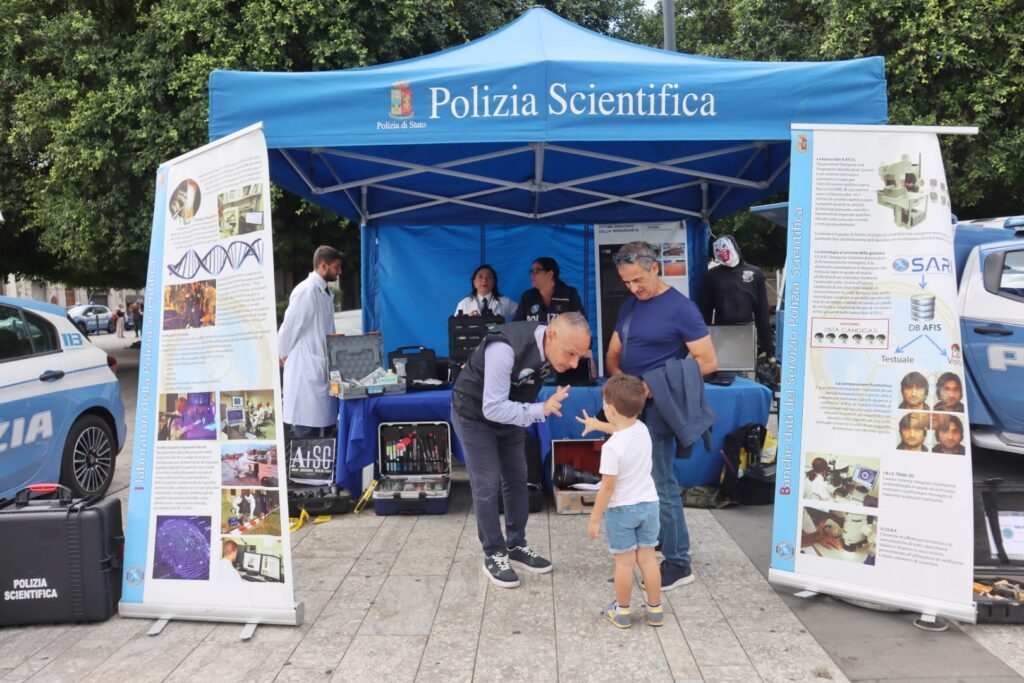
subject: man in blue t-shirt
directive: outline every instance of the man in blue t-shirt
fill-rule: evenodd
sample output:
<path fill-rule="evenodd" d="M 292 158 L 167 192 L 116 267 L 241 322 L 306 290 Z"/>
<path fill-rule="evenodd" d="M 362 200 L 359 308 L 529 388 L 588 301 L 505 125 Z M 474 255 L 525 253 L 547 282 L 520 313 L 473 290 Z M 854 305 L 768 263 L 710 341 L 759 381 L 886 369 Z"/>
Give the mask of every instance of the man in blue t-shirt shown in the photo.
<path fill-rule="evenodd" d="M 622 303 L 606 356 L 606 365 L 610 375 L 625 373 L 639 377 L 673 359 L 682 359 L 692 354 L 703 376 L 717 371 L 717 357 L 701 312 L 693 302 L 661 279 L 658 257 L 651 245 L 645 242 L 633 242 L 623 246 L 613 258 L 619 275 L 633 296 Z M 652 427 L 652 473 L 659 496 L 661 530 L 659 538 L 664 559 L 661 566 L 662 590 L 668 590 L 693 581 L 689 551 L 689 537 L 673 463 L 677 449 L 675 434 Z M 651 413 L 658 409 L 649 399 L 641 418 L 648 427 L 666 424 Z"/>

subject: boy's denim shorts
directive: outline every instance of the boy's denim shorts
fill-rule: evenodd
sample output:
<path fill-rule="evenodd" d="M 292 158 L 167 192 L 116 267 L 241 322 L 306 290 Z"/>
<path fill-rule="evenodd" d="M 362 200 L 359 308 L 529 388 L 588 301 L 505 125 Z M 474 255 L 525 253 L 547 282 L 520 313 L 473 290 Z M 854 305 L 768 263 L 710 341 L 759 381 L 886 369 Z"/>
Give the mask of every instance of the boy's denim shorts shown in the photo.
<path fill-rule="evenodd" d="M 606 532 L 610 550 L 614 555 L 633 551 L 638 548 L 655 547 L 658 542 L 660 528 L 659 501 L 650 501 L 630 505 L 607 508 L 605 515 Z"/>

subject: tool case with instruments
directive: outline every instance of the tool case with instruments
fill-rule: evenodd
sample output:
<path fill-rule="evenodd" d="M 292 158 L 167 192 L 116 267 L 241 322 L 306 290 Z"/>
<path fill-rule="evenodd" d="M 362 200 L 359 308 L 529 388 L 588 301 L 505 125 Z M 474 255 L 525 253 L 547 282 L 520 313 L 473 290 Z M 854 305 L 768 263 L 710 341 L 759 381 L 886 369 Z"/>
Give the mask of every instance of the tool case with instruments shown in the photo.
<path fill-rule="evenodd" d="M 974 597 L 976 604 L 978 622 L 1011 623 L 1024 623 L 1024 483 L 1007 481 L 1000 479 L 988 479 L 974 484 Z"/>
<path fill-rule="evenodd" d="M 377 515 L 411 514 L 443 514 L 447 512 L 451 489 L 451 450 L 450 425 L 446 422 L 395 422 L 380 424 L 378 428 L 378 484 L 372 495 L 374 509 Z"/>
<path fill-rule="evenodd" d="M 586 474 L 595 480 L 599 480 L 600 455 L 604 440 L 574 439 L 552 440 L 550 458 L 555 506 L 557 514 L 589 514 L 596 501 L 597 491 L 576 489 L 568 486 L 559 487 L 561 481 L 564 485 L 565 471 L 569 471 L 571 479 L 573 472 Z"/>
<path fill-rule="evenodd" d="M 303 509 L 311 516 L 343 514 L 352 511 L 353 501 L 349 490 L 335 486 L 336 437 L 306 439 L 286 438 L 288 485 L 288 508 L 290 517 L 299 517 Z"/>
<path fill-rule="evenodd" d="M 38 484 L 19 491 L 13 499 L 0 503 L 0 544 L 4 557 L 0 564 L 0 626 L 71 622 L 96 622 L 106 620 L 115 613 L 121 596 L 123 549 L 124 540 L 120 500 L 116 498 L 73 500 L 70 489 L 54 484 Z M 31 494 L 59 493 L 59 499 L 31 499 Z"/>
<path fill-rule="evenodd" d="M 460 315 L 448 317 L 449 342 L 449 356 L 451 361 L 460 363 L 466 361 L 490 330 L 504 323 L 506 318 L 499 315 L 477 316 Z"/>
<path fill-rule="evenodd" d="M 379 332 L 363 335 L 348 335 L 336 334 L 330 335 L 326 337 L 331 394 L 342 399 L 352 399 L 387 394 L 404 394 L 406 390 L 405 381 L 400 379 L 391 383 L 383 383 L 366 386 L 353 384 L 373 373 L 377 369 L 384 369 L 382 342 Z"/>

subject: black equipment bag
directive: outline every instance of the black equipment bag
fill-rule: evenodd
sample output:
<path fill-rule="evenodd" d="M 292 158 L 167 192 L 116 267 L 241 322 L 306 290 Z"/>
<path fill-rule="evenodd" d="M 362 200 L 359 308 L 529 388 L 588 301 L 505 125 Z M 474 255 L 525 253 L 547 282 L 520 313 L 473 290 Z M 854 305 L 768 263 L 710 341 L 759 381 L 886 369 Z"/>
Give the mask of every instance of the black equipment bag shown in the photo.
<path fill-rule="evenodd" d="M 406 388 L 407 392 L 447 388 L 446 380 L 438 383 L 437 361 L 435 351 L 421 346 L 411 346 L 399 348 L 388 353 L 388 364 L 391 370 L 397 371 L 395 360 L 404 359 L 406 363 Z"/>
<path fill-rule="evenodd" d="M 774 504 L 775 484 L 775 465 L 762 465 L 760 461 L 762 449 L 767 435 L 766 426 L 756 423 L 748 423 L 737 428 L 726 435 L 720 455 L 724 462 L 724 466 L 720 489 L 721 495 L 728 500 L 747 505 Z"/>
<path fill-rule="evenodd" d="M 290 517 L 299 517 L 304 509 L 310 516 L 345 514 L 352 510 L 353 504 L 351 493 L 346 488 L 340 488 L 335 485 L 290 485 L 288 489 L 288 513 Z"/>
<path fill-rule="evenodd" d="M 103 622 L 115 613 L 121 596 L 123 551 L 124 540 L 120 500 L 116 498 L 73 500 L 70 489 L 54 484 L 38 484 L 19 491 L 14 498 L 0 504 L 0 544 L 5 558 L 0 563 L 0 626 L 69 622 Z M 59 499 L 30 499 L 30 493 L 58 493 Z"/>

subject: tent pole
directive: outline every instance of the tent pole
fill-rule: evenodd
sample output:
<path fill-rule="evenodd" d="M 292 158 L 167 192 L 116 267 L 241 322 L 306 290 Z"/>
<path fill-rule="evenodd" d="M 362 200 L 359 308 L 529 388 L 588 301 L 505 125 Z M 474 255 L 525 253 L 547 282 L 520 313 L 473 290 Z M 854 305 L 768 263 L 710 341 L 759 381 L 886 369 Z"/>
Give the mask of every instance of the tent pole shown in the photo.
<path fill-rule="evenodd" d="M 530 143 L 534 147 L 535 157 L 535 161 L 533 199 L 533 219 L 538 218 L 539 204 L 540 195 L 543 190 L 543 178 L 544 156 L 545 142 Z"/>
<path fill-rule="evenodd" d="M 677 51 L 676 45 L 674 0 L 663 0 L 664 47 L 665 50 L 672 51 Z"/>

